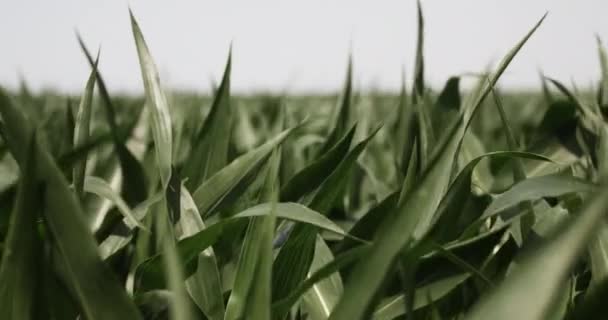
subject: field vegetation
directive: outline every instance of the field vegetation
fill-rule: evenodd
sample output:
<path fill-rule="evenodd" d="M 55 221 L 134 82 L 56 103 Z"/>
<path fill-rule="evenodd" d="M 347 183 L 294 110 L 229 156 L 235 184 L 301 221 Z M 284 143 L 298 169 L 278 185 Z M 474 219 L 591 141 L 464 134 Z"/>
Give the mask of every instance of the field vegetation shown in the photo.
<path fill-rule="evenodd" d="M 411 85 L 394 94 L 358 93 L 353 86 L 353 62 L 345 63 L 345 85 L 338 97 L 260 95 L 241 97 L 231 94 L 231 53 L 227 57 L 224 73 L 210 97 L 164 91 L 151 53 L 133 14 L 130 18 L 146 96 L 142 97 L 115 96 L 104 87 L 103 71 L 96 68 L 101 55 L 80 44 L 92 70 L 80 97 L 31 93 L 25 85 L 17 91 L 0 90 L 0 319 L 171 319 L 175 320 L 308 319 L 352 320 L 357 319 L 604 319 L 608 313 L 608 188 L 608 59 L 599 40 L 598 53 L 602 68 L 598 86 L 581 91 L 542 74 L 542 91 L 527 93 L 499 91 L 500 76 L 541 27 L 543 16 L 493 69 L 448 79 L 440 91 L 426 87 L 423 48 L 423 16 L 419 7 L 417 52 Z M 470 90 L 460 90 L 463 77 L 476 83 Z"/>

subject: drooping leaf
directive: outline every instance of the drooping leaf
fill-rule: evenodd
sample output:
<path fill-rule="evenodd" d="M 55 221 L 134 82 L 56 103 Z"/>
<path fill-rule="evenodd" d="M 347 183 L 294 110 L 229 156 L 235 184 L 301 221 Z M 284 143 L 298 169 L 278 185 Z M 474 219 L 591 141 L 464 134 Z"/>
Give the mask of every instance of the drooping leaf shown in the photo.
<path fill-rule="evenodd" d="M 129 223 L 132 226 L 136 226 L 143 229 L 147 229 L 137 219 L 131 210 L 125 202 L 112 188 L 106 181 L 98 177 L 88 176 L 84 182 L 84 191 L 90 193 L 96 194 L 98 196 L 106 199 L 111 201 L 118 209 L 118 210 Z"/>
<path fill-rule="evenodd" d="M 482 214 L 477 210 L 473 210 L 469 213 L 466 212 L 468 202 L 472 200 L 471 188 L 473 172 L 480 161 L 486 158 L 492 159 L 497 158 L 525 158 L 550 162 L 551 160 L 542 156 L 531 153 L 508 151 L 486 153 L 485 154 L 475 158 L 468 163 L 460 172 L 451 184 L 449 189 L 438 208 L 435 217 L 435 221 L 429 233 L 429 237 L 440 243 L 451 240 L 458 236 L 473 222 Z"/>
<path fill-rule="evenodd" d="M 510 189 L 496 198 L 482 214 L 481 219 L 487 218 L 497 214 L 506 209 L 525 201 L 535 200 L 544 197 L 555 197 L 569 193 L 582 192 L 590 192 L 596 188 L 594 185 L 582 179 L 564 175 L 555 174 L 528 178 L 515 185 Z"/>

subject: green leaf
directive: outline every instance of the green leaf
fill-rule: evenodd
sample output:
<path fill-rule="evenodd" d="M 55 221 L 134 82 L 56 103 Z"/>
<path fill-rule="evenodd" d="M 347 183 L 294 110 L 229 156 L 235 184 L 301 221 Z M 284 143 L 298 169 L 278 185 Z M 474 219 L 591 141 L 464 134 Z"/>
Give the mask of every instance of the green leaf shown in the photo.
<path fill-rule="evenodd" d="M 378 227 L 385 218 L 396 206 L 399 198 L 399 192 L 393 192 L 375 206 L 369 209 L 355 224 L 349 231 L 350 237 L 345 237 L 336 250 L 338 252 L 343 252 L 354 247 L 358 242 L 352 238 L 357 238 L 371 241 Z"/>
<path fill-rule="evenodd" d="M 342 280 L 338 272 L 325 279 L 314 284 L 303 297 L 303 308 L 309 315 L 310 319 L 327 319 L 333 308 L 337 303 L 343 292 L 343 287 Z M 334 257 L 330 249 L 321 237 L 317 235 L 315 251 L 314 257 L 309 272 L 308 277 L 333 261 Z"/>
<path fill-rule="evenodd" d="M 349 55 L 346 77 L 340 105 L 336 116 L 334 125 L 319 152 L 319 156 L 323 156 L 327 152 L 337 143 L 340 138 L 346 134 L 352 111 L 352 72 L 353 66 L 352 59 L 352 55 Z"/>
<path fill-rule="evenodd" d="M 158 72 L 144 39 L 141 31 L 131 11 L 130 12 L 132 30 L 137 49 L 146 96 L 146 104 L 150 109 L 152 129 L 156 154 L 157 164 L 159 171 L 162 184 L 164 190 L 168 186 L 172 169 L 172 142 L 171 119 L 169 112 L 169 106 L 166 98 L 161 86 Z"/>
<path fill-rule="evenodd" d="M 128 245 L 131 241 L 133 234 L 134 225 L 130 223 L 127 218 L 123 218 L 120 227 L 126 228 L 126 232 L 121 228 L 123 232 L 112 233 L 106 238 L 103 241 L 99 246 L 99 251 L 101 256 L 104 260 L 111 256 Z M 151 207 L 163 198 L 163 193 L 159 193 L 152 196 L 141 203 L 133 209 L 131 211 L 136 220 L 143 221 Z M 149 233 L 145 234 L 149 236 Z"/>
<path fill-rule="evenodd" d="M 446 83 L 443 89 L 437 99 L 436 103 L 438 107 L 448 110 L 459 111 L 461 107 L 461 99 L 459 87 L 460 79 L 459 77 L 450 77 Z"/>
<path fill-rule="evenodd" d="M 131 227 L 136 226 L 142 229 L 147 229 L 137 219 L 134 214 L 125 202 L 112 188 L 106 181 L 98 177 L 90 176 L 85 178 L 84 187 L 84 192 L 92 193 L 100 197 L 111 201 L 118 209 L 118 210 L 123 216 Z"/>
<path fill-rule="evenodd" d="M 452 291 L 471 276 L 467 274 L 461 274 L 435 281 L 422 287 L 416 289 L 413 296 L 414 301 L 413 310 L 417 310 L 430 305 L 431 301 L 437 301 Z M 377 320 L 390 320 L 406 314 L 406 297 L 403 295 L 397 295 L 383 300 L 378 308 L 374 312 L 372 319 Z M 429 302 L 429 296 L 432 299 Z"/>
<path fill-rule="evenodd" d="M 55 245 L 61 258 L 69 271 L 66 278 L 74 289 L 84 315 L 88 319 L 141 319 L 139 312 L 115 277 L 101 260 L 98 254 L 96 242 L 90 232 L 76 197 L 71 191 L 63 175 L 47 151 L 37 144 L 36 148 L 37 164 L 34 174 L 45 185 L 44 212 L 44 220 L 54 240 Z M 20 110 L 15 107 L 7 96 L 0 89 L 0 113 L 5 124 L 4 128 L 7 136 L 7 144 L 18 163 L 24 164 L 27 156 L 23 145 L 27 145 L 27 140 L 31 135 L 33 131 L 31 124 Z"/>
<path fill-rule="evenodd" d="M 30 173 L 34 172 L 37 159 L 34 134 L 27 145 L 27 159 L 21 171 L 21 178 L 16 197 L 16 203 L 13 209 L 7 237 L 4 241 L 4 245 L 0 267 L 0 309 L 6 319 L 35 319 L 40 312 L 37 308 L 38 301 L 42 296 L 37 293 L 41 288 L 41 272 L 42 242 L 38 230 L 37 220 L 42 208 L 39 201 L 42 197 L 42 190 L 36 180 L 36 176 Z"/>
<path fill-rule="evenodd" d="M 531 177 L 516 184 L 510 189 L 493 200 L 483 213 L 480 219 L 485 219 L 499 213 L 524 201 L 529 201 L 539 199 L 543 197 L 557 197 L 569 193 L 584 192 L 588 192 L 592 191 L 596 188 L 593 184 L 582 179 L 570 176 L 557 174 L 535 177 Z"/>
<path fill-rule="evenodd" d="M 216 256 L 212 246 L 199 253 L 197 260 L 197 267 L 195 272 L 186 279 L 186 289 L 194 302 L 210 320 L 219 320 L 224 319 L 224 304 L 221 287 L 221 283 Z M 181 228 L 181 239 L 191 236 L 205 229 L 206 227 L 200 216 L 193 199 L 185 186 L 182 186 L 181 193 L 181 216 L 177 225 Z"/>
<path fill-rule="evenodd" d="M 523 257 L 515 270 L 491 293 L 482 297 L 467 316 L 467 320 L 484 319 L 543 319 L 556 298 L 573 265 L 590 239 L 596 232 L 608 208 L 608 189 L 603 188 L 600 192 L 595 193 L 590 200 L 572 221 L 566 220 L 560 226 L 546 242 Z M 535 283 L 531 287 L 530 283 Z"/>
<path fill-rule="evenodd" d="M 99 91 L 100 95 L 104 103 L 104 107 L 107 121 L 111 131 L 111 132 L 117 141 L 118 137 L 118 127 L 116 123 L 116 112 L 100 72 L 96 71 L 97 84 Z M 96 69 L 96 63 L 93 58 L 86 46 L 82 38 L 77 31 L 76 35 L 79 45 L 91 67 L 92 68 Z"/>
<path fill-rule="evenodd" d="M 429 237 L 440 243 L 452 240 L 457 237 L 473 222 L 478 219 L 481 213 L 479 210 L 470 210 L 470 213 L 466 211 L 468 202 L 472 201 L 471 188 L 473 173 L 480 161 L 486 158 L 490 159 L 503 158 L 524 158 L 550 162 L 551 160 L 542 156 L 530 153 L 509 151 L 498 151 L 484 154 L 473 159 L 461 170 L 450 186 L 448 191 L 442 200 L 435 216 L 435 220 L 429 233 Z"/>
<path fill-rule="evenodd" d="M 316 160 L 293 176 L 281 190 L 280 200 L 284 202 L 297 201 L 302 197 L 316 189 L 335 169 L 348 152 L 357 126 L 353 125 L 351 129 L 343 136 L 341 140 L 337 142 L 335 146 L 322 155 Z"/>
<path fill-rule="evenodd" d="M 598 102 L 601 108 L 606 108 L 608 105 L 608 57 L 605 50 L 600 38 L 598 35 L 597 39 L 598 53 L 600 62 L 601 72 L 601 81 L 600 92 L 602 92 L 601 98 Z"/>
<path fill-rule="evenodd" d="M 378 230 L 370 256 L 356 265 L 349 279 L 357 279 L 346 282 L 344 295 L 334 310 L 330 319 L 335 320 L 346 320 L 361 319 L 365 317 L 375 296 L 391 267 L 403 248 L 407 248 L 420 239 L 427 233 L 436 210 L 448 185 L 456 154 L 469 122 L 482 102 L 515 55 L 541 23 L 542 18 L 537 24 L 505 57 L 492 77 L 490 82 L 473 94 L 475 98 L 470 106 L 465 106 L 465 116 L 458 119 L 450 129 L 446 130 L 445 140 L 438 147 L 438 152 L 433 161 L 429 162 L 428 168 L 415 189 L 405 197 L 402 205 L 390 216 L 385 219 Z"/>
<path fill-rule="evenodd" d="M 84 93 L 81 99 L 76 118 L 74 133 L 74 142 L 73 144 L 76 148 L 82 145 L 89 139 L 90 131 L 90 125 L 92 113 L 92 100 L 94 91 L 98 58 L 97 58 L 87 81 Z M 85 176 L 87 160 L 86 156 L 76 164 L 73 170 L 73 181 L 76 193 L 82 198 L 85 180 Z"/>
<path fill-rule="evenodd" d="M 177 244 L 177 248 L 183 264 L 187 266 L 185 270 L 185 276 L 189 276 L 195 271 L 191 269 L 192 263 L 199 253 L 206 249 L 217 241 L 224 228 L 238 220 L 244 218 L 264 216 L 270 214 L 272 203 L 264 203 L 245 210 L 237 214 L 222 220 L 191 236 L 180 240 Z M 346 233 L 336 224 L 319 213 L 312 210 L 302 205 L 294 203 L 277 203 L 275 211 L 278 218 L 280 218 L 312 225 L 325 230 L 341 235 L 346 236 Z M 136 283 L 142 286 L 142 290 L 158 288 L 162 286 L 161 254 L 157 254 L 143 263 L 137 268 L 136 277 Z"/>
<path fill-rule="evenodd" d="M 603 279 L 594 289 L 586 294 L 582 301 L 574 307 L 570 315 L 570 316 L 565 319 L 572 320 L 581 320 L 594 319 L 599 315 L 606 314 L 608 311 L 605 299 L 608 294 L 608 279 Z"/>
<path fill-rule="evenodd" d="M 185 285 L 185 279 L 180 258 L 177 251 L 175 241 L 170 234 L 164 234 L 162 237 L 162 247 L 163 251 L 162 260 L 164 272 L 168 285 L 173 297 L 170 301 L 169 310 L 171 319 L 178 320 L 187 320 L 194 319 L 190 308 L 190 304 L 187 295 Z M 168 222 L 168 219 L 163 219 L 166 214 L 159 214 L 157 218 L 164 220 Z M 163 230 L 162 225 L 158 230 Z M 164 202 L 159 204 L 164 205 Z"/>
<path fill-rule="evenodd" d="M 244 192 L 243 188 L 237 188 L 237 186 L 247 180 L 248 177 L 256 173 L 256 171 L 265 161 L 271 154 L 273 149 L 284 141 L 297 127 L 285 130 L 264 144 L 236 159 L 208 179 L 200 186 L 196 190 L 193 194 L 193 198 L 201 215 L 205 217 L 213 213 L 216 208 L 220 206 L 225 199 L 229 199 L 236 196 L 235 192 L 240 193 Z"/>
<path fill-rule="evenodd" d="M 269 163 L 262 193 L 260 197 L 262 201 L 270 201 L 269 214 L 265 216 L 259 216 L 251 219 L 244 239 L 239 258 L 232 292 L 228 301 L 225 320 L 248 319 L 256 319 L 263 320 L 270 319 L 272 262 L 273 258 L 272 246 L 276 216 L 278 193 L 277 182 L 278 184 L 279 152 L 275 151 Z"/>
<path fill-rule="evenodd" d="M 399 101 L 396 127 L 395 154 L 398 170 L 405 176 L 410 166 L 410 161 L 414 156 L 416 144 L 416 135 L 418 131 L 418 125 L 413 106 L 408 105 L 405 85 L 405 81 L 403 78 Z"/>
<path fill-rule="evenodd" d="M 316 228 L 308 225 L 296 225 L 291 232 L 288 239 L 282 247 L 274 262 L 273 271 L 273 301 L 288 294 L 292 290 L 302 281 L 306 278 L 315 255 L 315 246 L 317 232 Z M 309 207 L 324 215 L 328 214 L 330 210 L 342 194 L 348 182 L 349 173 L 356 163 L 357 159 L 366 147 L 370 140 L 374 137 L 381 127 L 379 125 L 368 137 L 356 145 L 346 156 L 329 176 L 325 180 L 315 194 L 310 202 Z"/>
<path fill-rule="evenodd" d="M 414 75 L 414 83 L 413 87 L 412 98 L 413 104 L 417 104 L 419 102 L 418 99 L 424 95 L 425 88 L 424 81 L 424 19 L 420 0 L 417 0 L 417 38 L 416 53 Z"/>
<path fill-rule="evenodd" d="M 345 251 L 323 266 L 311 274 L 286 296 L 273 303 L 272 309 L 274 314 L 285 314 L 307 291 L 311 290 L 316 283 L 330 276 L 341 269 L 351 264 L 366 255 L 370 246 L 368 245 L 362 245 Z"/>
<path fill-rule="evenodd" d="M 608 279 L 608 225 L 606 222 L 602 222 L 597 233 L 593 238 L 588 248 L 590 261 L 590 265 L 592 277 L 592 286 L 596 286 L 606 279 Z"/>
<path fill-rule="evenodd" d="M 127 204 L 131 206 L 134 206 L 145 200 L 147 196 L 145 178 L 142 166 L 121 139 L 120 132 L 117 124 L 116 115 L 116 109 L 109 94 L 100 71 L 96 70 L 97 80 L 96 81 L 103 104 L 105 112 L 106 120 L 110 129 L 110 133 L 113 140 L 120 164 L 123 175 L 123 183 L 122 194 Z M 79 34 L 77 32 L 77 40 L 91 67 L 95 67 L 95 62 Z"/>
<path fill-rule="evenodd" d="M 230 103 L 231 50 L 230 50 L 223 77 L 208 115 L 198 133 L 194 138 L 191 144 L 192 148 L 191 155 L 185 164 L 183 176 L 187 178 L 186 186 L 190 188 L 196 188 L 208 178 L 224 167 L 227 163 L 228 149 L 230 141 L 233 113 Z"/>

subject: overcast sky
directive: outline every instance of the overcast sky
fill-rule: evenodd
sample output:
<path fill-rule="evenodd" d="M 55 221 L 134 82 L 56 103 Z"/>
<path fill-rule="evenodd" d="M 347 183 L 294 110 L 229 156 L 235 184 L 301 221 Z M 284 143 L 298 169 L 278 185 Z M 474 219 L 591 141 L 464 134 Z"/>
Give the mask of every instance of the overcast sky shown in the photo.
<path fill-rule="evenodd" d="M 50 88 L 79 93 L 84 86 L 89 69 L 76 41 L 74 30 L 79 30 L 91 50 L 101 45 L 100 69 L 112 91 L 141 92 L 142 84 L 128 14 L 129 5 L 137 17 L 153 56 L 161 72 L 161 81 L 169 88 L 208 91 L 212 80 L 220 78 L 231 40 L 233 44 L 233 64 L 232 85 L 235 91 L 246 92 L 262 90 L 284 91 L 330 91 L 340 87 L 344 77 L 348 53 L 352 47 L 356 83 L 359 88 L 379 88 L 389 90 L 399 87 L 403 68 L 410 79 L 413 66 L 416 36 L 415 0 L 369 0 L 231 1 L 221 0 L 176 1 L 142 0 L 123 1 L 57 0 L 50 1 L 2 0 L 0 6 L 0 86 L 16 87 L 21 73 L 32 89 Z M 489 63 L 498 61 L 545 12 L 550 11 L 547 20 L 524 48 L 501 81 L 501 85 L 511 87 L 534 87 L 538 85 L 538 69 L 542 68 L 546 74 L 569 83 L 572 79 L 581 87 L 591 84 L 599 75 L 595 34 L 608 41 L 608 0 L 423 0 L 426 28 L 426 76 L 432 86 L 439 88 L 450 75 L 483 70 Z"/>

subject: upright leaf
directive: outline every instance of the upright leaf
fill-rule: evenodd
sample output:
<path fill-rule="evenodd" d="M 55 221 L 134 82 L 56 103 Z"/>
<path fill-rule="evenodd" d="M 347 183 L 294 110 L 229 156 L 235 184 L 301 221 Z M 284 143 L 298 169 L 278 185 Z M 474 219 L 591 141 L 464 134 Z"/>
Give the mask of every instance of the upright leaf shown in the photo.
<path fill-rule="evenodd" d="M 82 145 L 89 139 L 90 131 L 90 126 L 92 110 L 92 101 L 95 84 L 97 68 L 97 59 L 87 81 L 84 93 L 81 99 L 76 118 L 74 133 L 74 142 L 73 144 L 76 148 Z M 73 172 L 73 181 L 76 192 L 79 196 L 83 196 L 83 191 L 85 176 L 87 159 L 85 155 L 84 159 L 80 160 L 74 167 Z"/>
<path fill-rule="evenodd" d="M 36 162 L 35 136 L 31 136 L 27 146 L 26 160 L 21 172 L 21 178 L 16 197 L 16 203 L 13 210 L 7 237 L 5 240 L 0 267 L 0 308 L 5 319 L 37 319 L 37 304 L 42 296 L 38 292 L 41 288 L 40 266 L 42 254 L 42 242 L 38 231 L 37 218 L 43 208 L 39 201 L 42 195 L 40 186 L 37 182 L 34 173 Z"/>
<path fill-rule="evenodd" d="M 305 225 L 296 225 L 293 229 L 274 262 L 273 273 L 273 301 L 276 301 L 288 294 L 302 281 L 306 278 L 313 260 L 316 244 L 317 229 L 311 226 Z M 339 198 L 347 184 L 349 173 L 354 166 L 358 157 L 381 127 L 377 127 L 369 136 L 354 147 L 327 178 L 319 188 L 310 202 L 309 207 L 323 214 L 327 214 Z"/>
<path fill-rule="evenodd" d="M 188 178 L 186 186 L 190 188 L 195 188 L 226 165 L 232 125 L 233 112 L 230 103 L 230 86 L 231 58 L 232 54 L 230 50 L 223 77 L 214 99 L 208 115 L 198 133 L 193 139 L 191 155 L 185 165 L 183 176 Z"/>
<path fill-rule="evenodd" d="M 146 105 L 150 108 L 149 110 L 152 117 L 152 129 L 155 145 L 157 165 L 159 169 L 161 181 L 164 189 L 168 185 L 172 169 L 172 140 L 171 121 L 168 103 L 160 83 L 158 72 L 144 39 L 141 31 L 131 11 L 130 13 L 132 29 L 137 49 L 146 96 Z"/>
<path fill-rule="evenodd" d="M 108 124 L 118 157 L 123 175 L 123 184 L 122 193 L 128 205 L 134 206 L 144 201 L 147 197 L 145 176 L 141 165 L 129 149 L 125 145 L 120 135 L 121 133 L 118 127 L 116 116 L 116 109 L 107 89 L 100 71 L 97 70 L 96 75 L 99 92 L 105 112 L 106 120 Z M 95 67 L 95 62 L 91 54 L 85 45 L 79 34 L 77 34 L 77 39 L 81 48 L 91 67 Z"/>
<path fill-rule="evenodd" d="M 417 0 L 417 40 L 415 64 L 414 75 L 414 80 L 412 96 L 412 100 L 414 104 L 418 103 L 420 98 L 424 95 L 425 88 L 424 87 L 424 21 L 421 4 L 420 0 Z"/>
<path fill-rule="evenodd" d="M 598 102 L 599 106 L 603 109 L 608 107 L 608 58 L 605 49 L 598 35 L 597 39 L 598 53 L 600 62 L 601 72 L 601 85 L 599 89 L 601 93 L 601 97 Z"/>
<path fill-rule="evenodd" d="M 220 277 L 218 267 L 218 263 L 213 248 L 209 247 L 198 254 L 196 271 L 186 279 L 186 289 L 194 302 L 210 320 L 219 320 L 224 319 L 224 303 L 222 294 Z M 178 224 L 181 230 L 180 240 L 181 239 L 191 236 L 205 229 L 206 227 L 202 219 L 190 194 L 185 186 L 182 186 L 181 195 L 181 216 Z"/>
<path fill-rule="evenodd" d="M 352 54 L 349 57 L 345 82 L 342 95 L 342 99 L 335 117 L 335 122 L 330 132 L 328 137 L 321 148 L 319 153 L 319 157 L 323 155 L 334 146 L 339 139 L 346 133 L 352 112 L 352 70 L 353 66 L 352 59 Z"/>
<path fill-rule="evenodd" d="M 278 198 L 277 190 L 279 159 L 279 154 L 276 150 L 269 163 L 260 201 L 270 201 L 270 213 L 265 216 L 251 218 L 243 243 L 237 266 L 236 275 L 232 292 L 228 301 L 225 320 L 248 319 L 261 320 L 270 319 L 272 262 L 273 258 L 272 245 L 276 215 L 276 202 Z"/>

